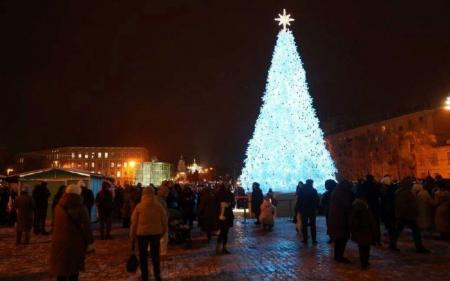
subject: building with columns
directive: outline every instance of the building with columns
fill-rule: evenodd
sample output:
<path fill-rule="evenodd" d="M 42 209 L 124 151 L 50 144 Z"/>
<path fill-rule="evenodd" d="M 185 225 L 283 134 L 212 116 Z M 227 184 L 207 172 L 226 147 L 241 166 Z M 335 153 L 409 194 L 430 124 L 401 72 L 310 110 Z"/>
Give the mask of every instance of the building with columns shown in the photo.
<path fill-rule="evenodd" d="M 406 176 L 415 176 L 422 179 L 428 175 L 434 176 L 439 174 L 445 177 L 450 177 L 450 111 L 442 109 L 420 111 L 381 121 L 327 136 L 326 141 L 340 175 L 345 178 L 354 180 L 363 177 L 367 174 L 372 174 L 379 179 L 388 174 L 397 180 Z"/>

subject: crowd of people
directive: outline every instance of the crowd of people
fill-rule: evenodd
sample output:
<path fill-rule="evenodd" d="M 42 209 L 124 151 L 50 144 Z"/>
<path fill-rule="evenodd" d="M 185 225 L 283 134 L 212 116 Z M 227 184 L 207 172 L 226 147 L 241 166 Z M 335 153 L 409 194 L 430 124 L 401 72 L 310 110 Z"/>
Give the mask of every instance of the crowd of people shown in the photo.
<path fill-rule="evenodd" d="M 95 195 L 82 180 L 75 184 L 61 186 L 53 197 L 51 204 L 51 222 L 48 229 L 46 225 L 47 212 L 50 192 L 45 181 L 32 188 L 24 186 L 18 196 L 13 190 L 0 189 L 0 220 L 5 223 L 13 217 L 16 222 L 16 244 L 29 244 L 31 231 L 38 236 L 51 233 L 50 272 L 60 280 L 78 280 L 78 273 L 84 269 L 85 255 L 94 251 L 92 223 L 98 222 L 99 236 L 101 240 L 112 239 L 112 220 L 120 220 L 122 228 L 129 228 L 132 247 L 138 253 L 140 265 L 129 274 L 147 281 L 149 277 L 147 261 L 150 248 L 154 276 L 156 280 L 161 280 L 160 267 L 160 256 L 167 254 L 168 243 L 181 244 L 188 248 L 192 246 L 191 230 L 196 226 L 204 232 L 208 243 L 216 236 L 216 254 L 231 254 L 227 247 L 229 229 L 234 225 L 234 207 L 249 208 L 255 219 L 255 224 L 265 231 L 271 231 L 274 225 L 278 201 L 271 189 L 264 195 L 258 183 L 253 184 L 251 193 L 247 194 L 243 188 L 226 182 L 215 183 L 181 184 L 168 181 L 157 187 L 153 186 L 129 185 L 119 187 L 108 181 L 104 181 L 99 192 Z M 317 244 L 316 217 L 320 209 L 325 216 L 329 243 L 334 243 L 334 259 L 338 262 L 349 263 L 344 254 L 347 242 L 351 239 L 358 244 L 362 269 L 368 268 L 371 246 L 382 246 L 384 233 L 390 250 L 398 251 L 397 241 L 404 227 L 411 228 L 417 253 L 429 253 L 422 241 L 422 234 L 437 232 L 442 240 L 450 240 L 450 183 L 442 179 L 429 177 L 422 181 L 408 177 L 397 183 L 386 176 L 379 182 L 369 175 L 358 182 L 327 180 L 325 184 L 326 192 L 320 196 L 315 188 L 312 179 L 297 185 L 294 221 L 305 245 L 311 237 L 312 244 Z M 94 205 L 97 211 L 93 214 Z"/>
<path fill-rule="evenodd" d="M 308 243 L 308 235 L 307 230 L 309 226 L 313 243 L 317 243 L 316 236 L 316 213 L 321 208 L 326 218 L 327 232 L 330 238 L 329 243 L 334 243 L 334 258 L 337 262 L 348 263 L 348 259 L 344 257 L 345 248 L 349 238 L 358 244 L 361 266 L 365 270 L 369 265 L 370 249 L 372 245 L 382 246 L 382 237 L 381 224 L 384 224 L 389 247 L 393 251 L 401 251 L 396 247 L 399 237 L 405 227 L 411 229 L 417 253 L 430 253 L 424 246 L 422 240 L 422 232 L 437 232 L 442 240 L 450 241 L 450 182 L 446 181 L 439 177 L 435 179 L 428 177 L 422 181 L 407 177 L 399 182 L 395 182 L 387 175 L 378 183 L 373 176 L 369 175 L 355 183 L 345 180 L 337 182 L 330 179 L 325 182 L 326 191 L 320 200 L 311 180 L 307 180 L 304 185 L 301 181 L 297 188 L 296 214 L 293 220 L 299 220 L 300 227 L 296 229 L 302 233 L 304 243 Z"/>

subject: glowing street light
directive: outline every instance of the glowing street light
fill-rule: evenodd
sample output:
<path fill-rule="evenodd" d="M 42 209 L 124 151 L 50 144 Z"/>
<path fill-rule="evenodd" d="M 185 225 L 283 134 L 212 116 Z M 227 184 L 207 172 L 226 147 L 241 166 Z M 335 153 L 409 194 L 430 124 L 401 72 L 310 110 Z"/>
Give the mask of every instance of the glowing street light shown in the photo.
<path fill-rule="evenodd" d="M 446 110 L 450 110 L 450 96 L 448 97 L 447 97 L 444 103 L 444 109 Z"/>
<path fill-rule="evenodd" d="M 133 161 L 129 161 L 128 164 L 130 167 L 130 168 L 134 168 L 136 166 L 136 162 L 132 160 Z"/>
<path fill-rule="evenodd" d="M 14 172 L 14 169 L 10 168 L 9 167 L 6 171 L 7 175 L 9 175 Z"/>

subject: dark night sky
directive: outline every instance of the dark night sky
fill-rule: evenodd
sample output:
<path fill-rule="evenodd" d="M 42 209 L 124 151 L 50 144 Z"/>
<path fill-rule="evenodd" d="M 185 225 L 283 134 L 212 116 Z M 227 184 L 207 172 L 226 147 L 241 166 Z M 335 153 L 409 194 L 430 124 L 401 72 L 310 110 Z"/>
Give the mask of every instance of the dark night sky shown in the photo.
<path fill-rule="evenodd" d="M 355 123 L 368 121 L 434 104 L 450 93 L 450 0 L 412 1 L 351 1 L 347 0 L 289 1 L 240 0 L 236 1 L 179 0 L 151 1 L 147 0 L 117 1 L 42 0 L 38 1 L 2 0 L 0 4 L 0 81 L 1 85 L 0 144 L 17 152 L 62 145 L 102 145 L 145 146 L 161 160 L 175 161 L 181 153 L 227 169 L 240 166 L 258 113 L 269 64 L 279 28 L 273 20 L 284 7 L 296 20 L 292 27 L 304 64 L 311 93 L 321 120 L 345 119 Z"/>

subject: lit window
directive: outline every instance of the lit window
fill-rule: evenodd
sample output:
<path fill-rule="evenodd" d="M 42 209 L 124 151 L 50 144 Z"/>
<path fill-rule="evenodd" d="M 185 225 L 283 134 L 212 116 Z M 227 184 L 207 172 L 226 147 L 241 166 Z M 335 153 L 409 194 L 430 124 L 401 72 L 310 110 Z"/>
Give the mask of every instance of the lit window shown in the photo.
<path fill-rule="evenodd" d="M 85 154 L 85 159 L 88 159 L 89 158 L 88 154 Z"/>
<path fill-rule="evenodd" d="M 123 164 L 126 169 L 127 167 L 127 162 L 123 162 L 125 163 Z"/>
<path fill-rule="evenodd" d="M 82 158 L 82 154 L 80 152 L 78 155 L 78 158 Z"/>
<path fill-rule="evenodd" d="M 104 155 L 105 158 L 108 158 L 108 152 L 105 152 Z"/>
<path fill-rule="evenodd" d="M 88 167 L 88 162 L 85 162 L 84 165 L 86 167 Z"/>
<path fill-rule="evenodd" d="M 75 153 L 73 151 L 71 155 L 72 159 L 76 158 L 75 157 Z"/>
<path fill-rule="evenodd" d="M 116 176 L 120 178 L 121 176 L 121 172 L 119 171 L 117 171 Z"/>
<path fill-rule="evenodd" d="M 111 162 L 111 168 L 114 168 L 115 167 L 115 163 L 113 162 Z"/>
<path fill-rule="evenodd" d="M 117 166 L 119 169 L 121 167 L 121 163 L 118 163 Z"/>
<path fill-rule="evenodd" d="M 91 155 L 91 159 L 94 159 L 95 157 L 95 152 L 92 152 Z"/>
<path fill-rule="evenodd" d="M 100 152 L 98 152 L 98 158 L 102 158 L 102 153 Z"/>
<path fill-rule="evenodd" d="M 95 162 L 91 162 L 91 168 L 94 168 L 95 166 Z"/>
<path fill-rule="evenodd" d="M 80 168 L 81 168 L 81 164 L 77 164 L 77 167 Z"/>

